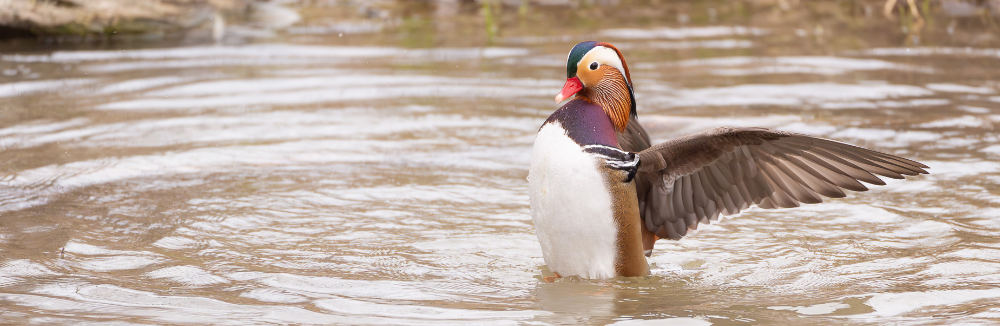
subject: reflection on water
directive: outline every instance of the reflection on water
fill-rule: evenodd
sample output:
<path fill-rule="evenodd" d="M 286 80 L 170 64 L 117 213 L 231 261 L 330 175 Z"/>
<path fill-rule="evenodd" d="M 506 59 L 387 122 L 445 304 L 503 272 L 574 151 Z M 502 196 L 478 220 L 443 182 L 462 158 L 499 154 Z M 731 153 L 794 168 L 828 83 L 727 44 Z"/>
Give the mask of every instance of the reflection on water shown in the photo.
<path fill-rule="evenodd" d="M 905 46 L 879 39 L 822 53 L 778 40 L 808 38 L 812 32 L 775 27 L 717 23 L 696 26 L 608 27 L 592 34 L 622 46 L 633 68 L 641 119 L 656 140 L 721 125 L 763 126 L 841 139 L 917 159 L 931 166 L 931 174 L 822 204 L 784 210 L 757 210 L 708 226 L 679 242 L 660 241 L 651 259 L 652 277 L 598 282 L 574 279 L 542 283 L 543 262 L 531 225 L 525 189 L 529 148 L 539 124 L 552 111 L 551 96 L 558 88 L 566 50 L 585 35 L 541 36 L 509 35 L 490 47 L 450 46 L 408 48 L 377 40 L 358 47 L 315 36 L 255 44 L 102 50 L 12 51 L 0 55 L 0 148 L 0 283 L 1 319 L 19 323 L 101 322 L 243 324 L 246 319 L 272 323 L 412 324 L 484 323 L 633 324 L 649 319 L 689 325 L 786 322 L 835 323 L 917 323 L 939 315 L 968 323 L 1000 320 L 1000 163 L 1000 138 L 993 127 L 1000 123 L 1000 57 L 995 47 Z M 852 40 L 870 35 L 845 33 Z"/>

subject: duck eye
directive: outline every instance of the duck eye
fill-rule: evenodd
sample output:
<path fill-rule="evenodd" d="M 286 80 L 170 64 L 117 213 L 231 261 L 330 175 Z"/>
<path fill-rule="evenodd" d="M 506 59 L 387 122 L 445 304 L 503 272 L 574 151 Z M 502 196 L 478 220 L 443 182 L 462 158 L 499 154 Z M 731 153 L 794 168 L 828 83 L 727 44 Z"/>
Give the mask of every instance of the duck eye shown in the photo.
<path fill-rule="evenodd" d="M 592 62 L 589 67 L 590 70 L 595 70 L 599 67 L 599 63 L 595 62 Z"/>

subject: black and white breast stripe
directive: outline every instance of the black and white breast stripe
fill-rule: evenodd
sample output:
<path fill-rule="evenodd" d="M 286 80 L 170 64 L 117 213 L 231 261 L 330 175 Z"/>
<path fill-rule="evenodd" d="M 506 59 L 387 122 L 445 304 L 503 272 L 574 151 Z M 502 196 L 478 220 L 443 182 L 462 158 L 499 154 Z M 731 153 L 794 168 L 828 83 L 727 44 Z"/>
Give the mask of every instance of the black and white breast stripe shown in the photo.
<path fill-rule="evenodd" d="M 617 148 L 609 146 L 597 144 L 583 146 L 584 151 L 594 155 L 605 160 L 605 164 L 612 169 L 624 171 L 628 173 L 626 178 L 623 182 L 629 182 L 633 180 L 640 164 L 639 156 L 634 153 L 627 152 Z"/>

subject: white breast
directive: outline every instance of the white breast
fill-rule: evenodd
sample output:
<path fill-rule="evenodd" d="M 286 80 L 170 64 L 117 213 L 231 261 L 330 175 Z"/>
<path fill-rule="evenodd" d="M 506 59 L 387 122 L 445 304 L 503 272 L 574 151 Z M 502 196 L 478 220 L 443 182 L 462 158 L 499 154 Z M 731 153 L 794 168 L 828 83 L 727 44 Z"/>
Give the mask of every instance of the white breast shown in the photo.
<path fill-rule="evenodd" d="M 550 270 L 564 276 L 574 275 L 589 278 L 610 278 L 615 276 L 614 264 L 616 252 L 616 240 L 617 228 L 613 219 L 611 196 L 607 189 L 597 161 L 566 135 L 565 131 L 558 122 L 552 122 L 542 127 L 536 138 L 532 154 L 532 161 L 528 177 L 531 212 L 546 264 Z"/>

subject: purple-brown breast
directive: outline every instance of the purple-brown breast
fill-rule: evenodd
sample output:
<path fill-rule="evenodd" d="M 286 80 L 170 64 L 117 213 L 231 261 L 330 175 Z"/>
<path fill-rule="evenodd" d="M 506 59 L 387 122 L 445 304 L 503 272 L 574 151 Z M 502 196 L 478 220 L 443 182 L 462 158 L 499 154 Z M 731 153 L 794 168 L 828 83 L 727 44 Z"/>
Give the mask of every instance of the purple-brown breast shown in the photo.
<path fill-rule="evenodd" d="M 557 120 L 567 132 L 568 137 L 574 140 L 577 144 L 584 145 L 598 144 L 615 147 L 619 147 L 615 128 L 610 118 L 604 110 L 600 106 L 589 101 L 577 98 L 570 101 L 554 112 L 544 123 L 547 124 Z"/>

